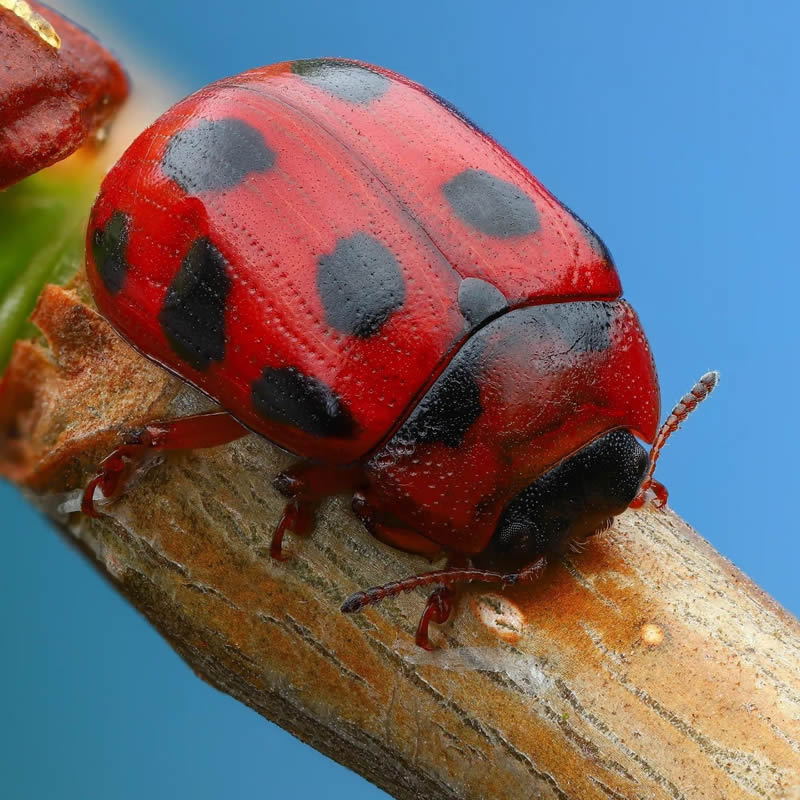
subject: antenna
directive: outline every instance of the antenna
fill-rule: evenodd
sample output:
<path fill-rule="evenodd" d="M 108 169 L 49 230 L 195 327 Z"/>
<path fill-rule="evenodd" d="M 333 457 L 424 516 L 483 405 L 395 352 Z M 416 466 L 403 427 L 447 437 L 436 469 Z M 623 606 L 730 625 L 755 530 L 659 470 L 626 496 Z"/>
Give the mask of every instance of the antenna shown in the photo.
<path fill-rule="evenodd" d="M 641 507 L 647 499 L 646 495 L 651 489 L 658 501 L 656 505 L 663 506 L 667 499 L 667 491 L 664 485 L 653 479 L 655 468 L 662 449 L 669 438 L 680 426 L 687 417 L 701 402 L 707 398 L 716 386 L 719 380 L 719 371 L 710 371 L 701 376 L 697 383 L 693 386 L 689 393 L 685 394 L 675 406 L 659 430 L 649 456 L 649 467 L 639 491 L 636 497 L 630 506 L 634 508 Z"/>

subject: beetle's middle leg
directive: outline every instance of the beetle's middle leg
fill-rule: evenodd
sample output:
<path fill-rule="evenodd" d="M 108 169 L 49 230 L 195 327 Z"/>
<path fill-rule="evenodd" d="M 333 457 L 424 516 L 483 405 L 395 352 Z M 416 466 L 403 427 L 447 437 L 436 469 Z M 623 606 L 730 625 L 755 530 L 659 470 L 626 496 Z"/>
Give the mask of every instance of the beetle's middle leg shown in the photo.
<path fill-rule="evenodd" d="M 282 542 L 287 531 L 304 536 L 310 534 L 313 529 L 317 507 L 326 497 L 352 490 L 361 480 L 361 472 L 352 466 L 338 467 L 310 462 L 302 462 L 293 466 L 276 476 L 272 482 L 273 487 L 288 499 L 286 506 L 273 534 L 269 554 L 276 560 L 282 560 Z"/>

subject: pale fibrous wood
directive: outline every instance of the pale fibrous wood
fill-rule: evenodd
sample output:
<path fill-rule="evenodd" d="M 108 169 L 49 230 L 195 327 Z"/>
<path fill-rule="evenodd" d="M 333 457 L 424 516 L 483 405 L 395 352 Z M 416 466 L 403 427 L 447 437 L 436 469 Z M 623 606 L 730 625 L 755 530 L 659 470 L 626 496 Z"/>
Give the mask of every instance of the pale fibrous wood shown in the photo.
<path fill-rule="evenodd" d="M 350 592 L 429 568 L 427 562 L 384 546 L 371 538 L 349 512 L 347 498 L 334 498 L 322 508 L 313 537 L 287 539 L 284 563 L 268 558 L 270 535 L 284 504 L 269 479 L 293 460 L 255 435 L 213 450 L 169 455 L 151 469 L 97 521 L 69 512 L 94 466 L 127 427 L 208 407 L 207 401 L 131 351 L 75 293 L 49 287 L 34 315 L 48 342 L 19 343 L 0 392 L 0 468 L 81 545 L 201 677 L 400 798 L 551 798 L 559 800 L 800 798 L 800 625 L 672 513 L 648 509 L 624 514 L 603 538 L 550 567 L 540 583 L 506 590 L 478 586 L 462 593 L 453 620 L 431 634 L 441 648 L 429 654 L 413 646 L 413 632 L 425 598 L 416 592 L 350 617 L 338 611 Z"/>

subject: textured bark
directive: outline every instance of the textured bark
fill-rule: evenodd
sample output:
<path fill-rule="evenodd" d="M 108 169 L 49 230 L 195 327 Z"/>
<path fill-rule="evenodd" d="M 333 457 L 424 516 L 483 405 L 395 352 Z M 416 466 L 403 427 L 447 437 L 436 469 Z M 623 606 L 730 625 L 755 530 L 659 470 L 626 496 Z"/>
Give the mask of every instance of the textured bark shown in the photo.
<path fill-rule="evenodd" d="M 800 798 L 800 625 L 671 512 L 627 512 L 604 538 L 550 568 L 539 584 L 500 591 L 482 588 L 465 591 L 453 620 L 432 634 L 443 647 L 431 654 L 415 649 L 412 636 L 424 598 L 411 594 L 354 617 L 339 614 L 339 604 L 352 591 L 427 568 L 428 563 L 378 544 L 354 521 L 343 498 L 325 504 L 312 538 L 287 540 L 288 561 L 277 563 L 268 558 L 269 536 L 283 506 L 268 480 L 292 460 L 255 435 L 215 450 L 169 455 L 98 520 L 61 513 L 123 428 L 208 407 L 208 402 L 135 354 L 73 293 L 47 288 L 34 317 L 49 342 L 19 343 L 0 390 L 0 471 L 29 490 L 31 498 L 76 538 L 200 676 L 400 798 L 603 798 Z"/>

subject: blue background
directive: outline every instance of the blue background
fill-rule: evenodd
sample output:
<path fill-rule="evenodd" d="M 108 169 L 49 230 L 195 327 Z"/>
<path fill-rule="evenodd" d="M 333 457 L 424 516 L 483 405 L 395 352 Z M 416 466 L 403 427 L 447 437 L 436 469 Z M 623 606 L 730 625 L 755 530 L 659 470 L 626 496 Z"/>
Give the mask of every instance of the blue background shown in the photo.
<path fill-rule="evenodd" d="M 80 18 L 88 27 L 108 29 L 115 49 L 150 64 L 187 90 L 247 68 L 290 58 L 338 54 L 378 63 L 408 75 L 447 97 L 500 141 L 602 235 L 616 259 L 627 295 L 642 318 L 658 362 L 665 404 L 671 404 L 707 369 L 720 368 L 723 384 L 668 448 L 657 474 L 671 489 L 672 505 L 717 547 L 794 613 L 799 613 L 797 519 L 792 500 L 799 440 L 796 419 L 798 336 L 798 98 L 800 6 L 790 3 L 712 2 L 659 4 L 631 2 L 431 2 L 378 3 L 355 0 L 239 0 L 226 17 L 219 5 L 189 0 L 92 1 Z M 8 798 L 275 797 L 379 797 L 382 793 L 198 680 L 134 611 L 26 506 L 10 487 L 1 485 L 0 496 L 5 521 L 0 586 L 0 679 L 4 716 L 0 731 L 0 785 Z"/>

